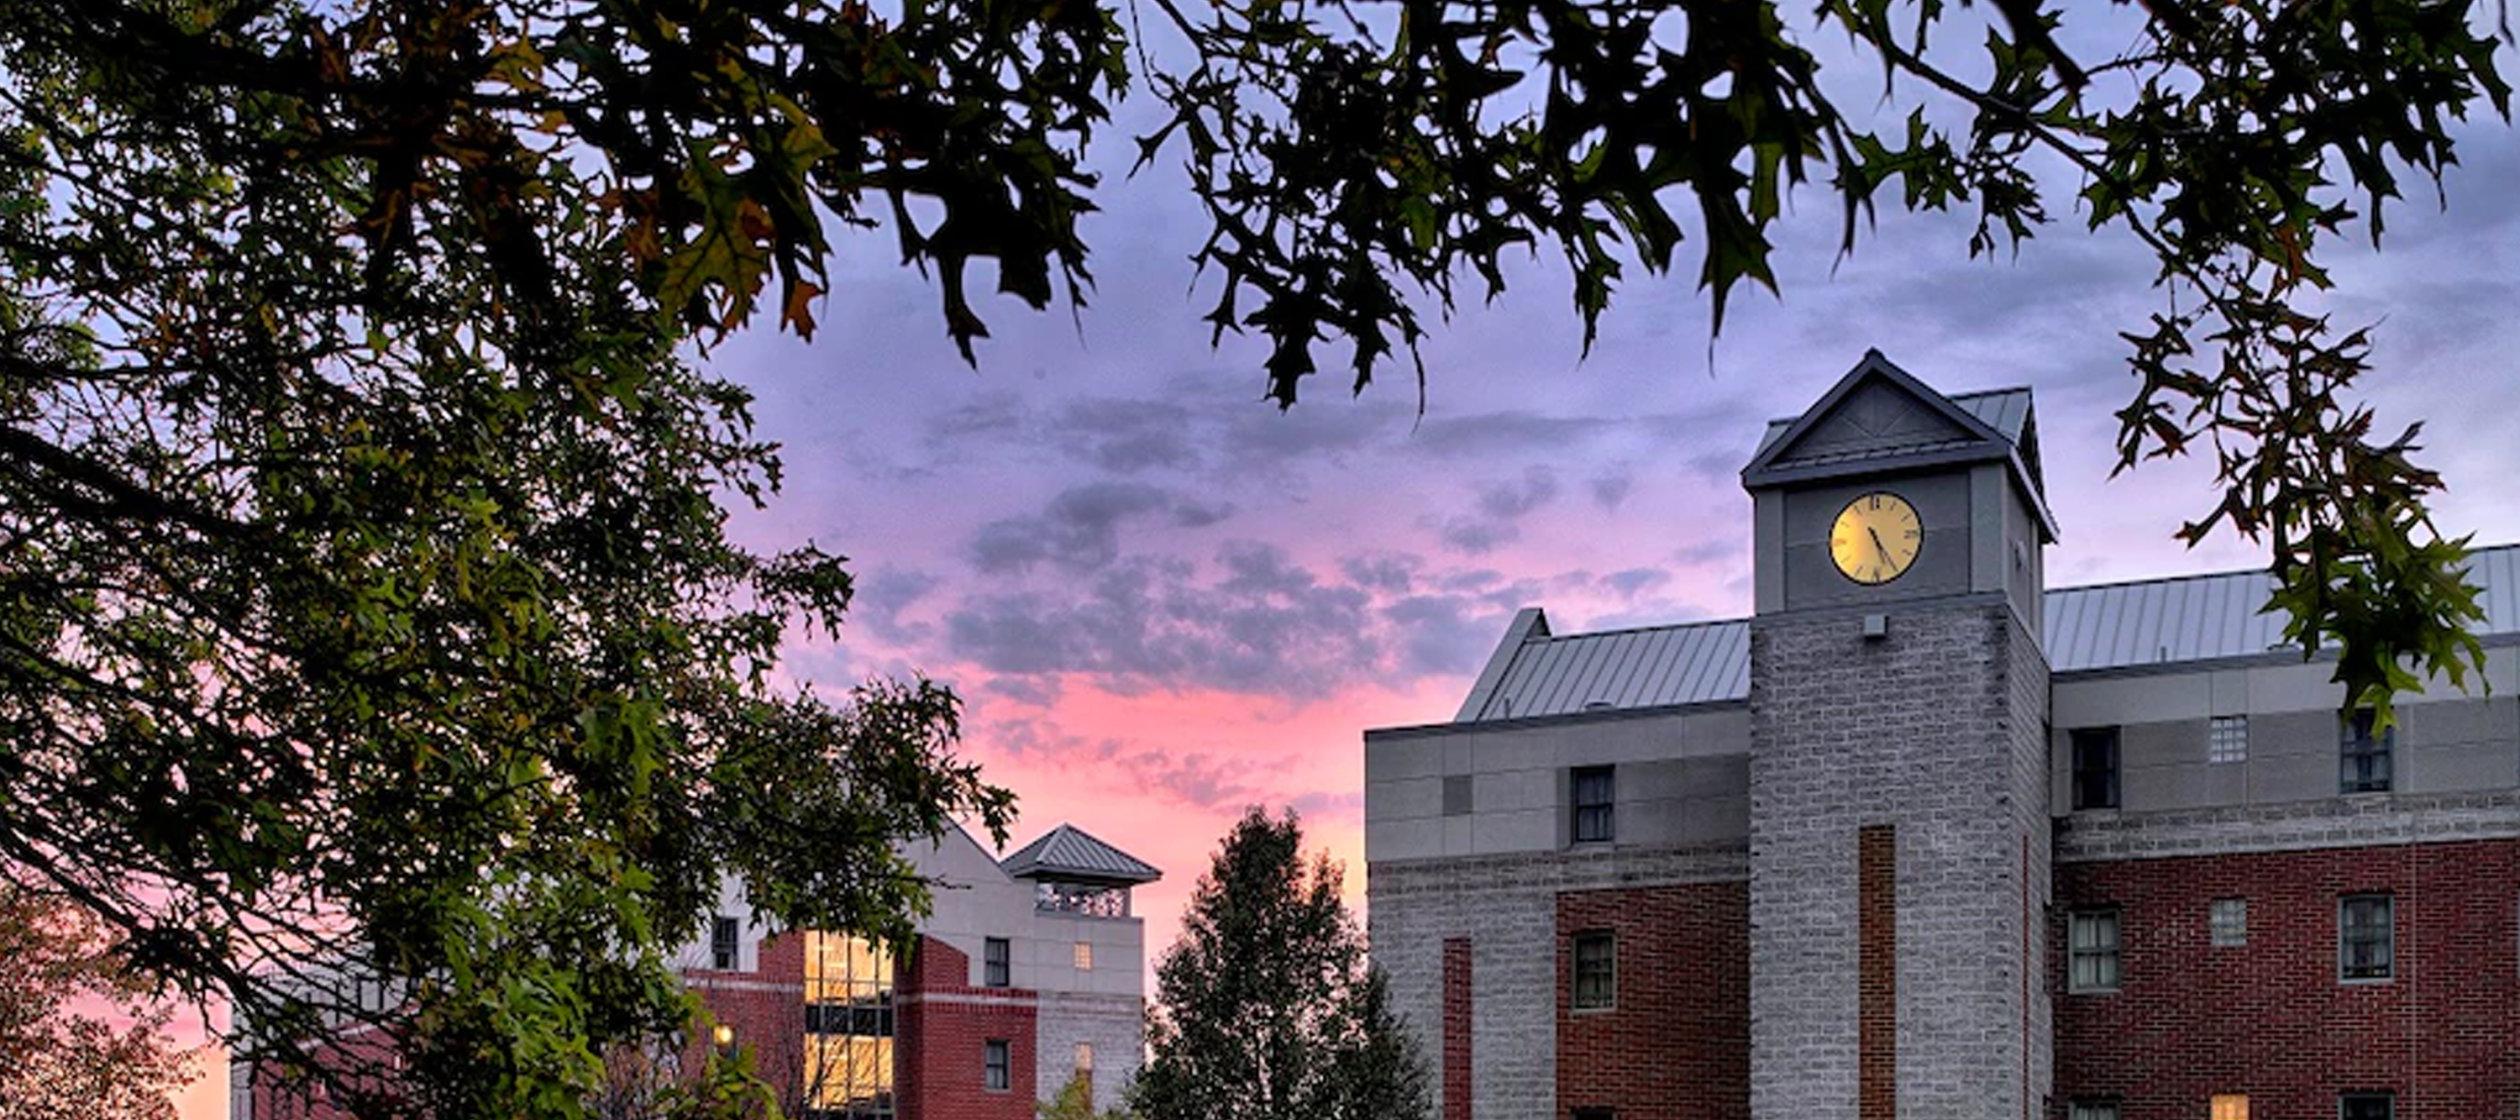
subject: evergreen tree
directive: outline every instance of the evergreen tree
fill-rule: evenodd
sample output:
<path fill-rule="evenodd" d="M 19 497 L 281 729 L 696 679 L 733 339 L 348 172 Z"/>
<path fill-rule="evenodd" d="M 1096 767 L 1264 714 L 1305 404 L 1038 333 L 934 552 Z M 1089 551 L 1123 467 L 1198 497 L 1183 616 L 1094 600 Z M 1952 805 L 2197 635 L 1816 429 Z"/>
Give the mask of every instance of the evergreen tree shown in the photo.
<path fill-rule="evenodd" d="M 1151 1058 L 1133 1087 L 1132 1107 L 1147 1120 L 1386 1120 L 1428 1113 L 1427 1073 L 1389 1001 L 1385 979 L 1366 960 L 1364 936 L 1341 900 L 1342 869 L 1324 854 L 1304 858 L 1298 819 L 1291 810 L 1280 820 L 1254 807 L 1235 825 L 1193 897 L 1180 937 L 1158 965 L 1158 1008 L 1150 1018 Z"/>

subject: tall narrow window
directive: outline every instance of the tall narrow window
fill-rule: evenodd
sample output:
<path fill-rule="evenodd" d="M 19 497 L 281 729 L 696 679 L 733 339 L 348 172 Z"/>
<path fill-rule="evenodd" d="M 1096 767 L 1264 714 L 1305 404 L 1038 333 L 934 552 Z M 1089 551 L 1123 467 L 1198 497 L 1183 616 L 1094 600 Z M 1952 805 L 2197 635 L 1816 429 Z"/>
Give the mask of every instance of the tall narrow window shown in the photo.
<path fill-rule="evenodd" d="M 713 919 L 711 934 L 711 967 L 717 970 L 735 970 L 739 963 L 739 924 L 735 917 L 717 914 Z"/>
<path fill-rule="evenodd" d="M 2117 990 L 2120 977 L 2119 938 L 2119 913 L 2114 908 L 2074 911 L 2069 917 L 2069 990 L 2075 992 L 2105 992 Z"/>
<path fill-rule="evenodd" d="M 2119 1104 L 2115 1101 L 2079 1100 L 2071 1104 L 2069 1112 L 2069 1120 L 2120 1120 Z"/>
<path fill-rule="evenodd" d="M 2386 792 L 2392 789 L 2394 727 L 2374 734 L 2375 712 L 2362 708 L 2340 719 L 2340 793 Z"/>
<path fill-rule="evenodd" d="M 2354 1092 L 2341 1095 L 2339 1110 L 2340 1120 L 2394 1120 L 2394 1095 L 2388 1092 Z"/>
<path fill-rule="evenodd" d="M 2248 937 L 2248 906 L 2246 898 L 2222 898 L 2211 901 L 2209 916 L 2210 942 L 2214 947 L 2229 947 L 2246 946 Z"/>
<path fill-rule="evenodd" d="M 1010 1091 L 1012 1084 L 1010 1043 L 1005 1040 L 987 1040 L 984 1045 L 984 1085 L 987 1090 L 998 1092 Z"/>
<path fill-rule="evenodd" d="M 1614 806 L 1614 768 L 1609 766 L 1575 767 L 1570 776 L 1572 799 L 1572 840 L 1578 843 L 1612 841 L 1615 835 Z"/>
<path fill-rule="evenodd" d="M 804 1026 L 800 1087 L 808 1114 L 852 1120 L 886 1120 L 894 1115 L 895 963 L 891 952 L 874 940 L 825 931 L 806 931 L 803 936 Z"/>
<path fill-rule="evenodd" d="M 1095 1069 L 1095 1055 L 1093 1045 L 1087 1042 L 1079 1042 L 1074 1045 L 1073 1060 L 1074 1070 L 1081 1074 L 1089 1074 Z"/>
<path fill-rule="evenodd" d="M 2070 732 L 2072 755 L 2072 806 L 2074 810 L 2119 808 L 2119 728 L 2113 727 L 2076 729 Z"/>
<path fill-rule="evenodd" d="M 2382 981 L 2394 976 L 2393 927 L 2393 898 L 2387 894 L 2348 895 L 2340 900 L 2339 941 L 2339 976 L 2344 981 Z"/>
<path fill-rule="evenodd" d="M 2214 716 L 2209 725 L 2208 762 L 2214 764 L 2228 764 L 2245 762 L 2248 755 L 2249 724 L 2247 715 Z"/>
<path fill-rule="evenodd" d="M 994 988 L 1008 987 L 1011 983 L 1011 947 L 1008 939 L 991 937 L 984 940 L 984 986 Z"/>
<path fill-rule="evenodd" d="M 2249 1099 L 2245 1094 L 2215 1094 L 2210 1101 L 2210 1120 L 2250 1120 Z"/>
<path fill-rule="evenodd" d="M 1576 934 L 1572 939 L 1572 1008 L 1579 1011 L 1606 1010 L 1614 1007 L 1616 998 L 1616 942 L 1613 934 L 1605 930 Z"/>

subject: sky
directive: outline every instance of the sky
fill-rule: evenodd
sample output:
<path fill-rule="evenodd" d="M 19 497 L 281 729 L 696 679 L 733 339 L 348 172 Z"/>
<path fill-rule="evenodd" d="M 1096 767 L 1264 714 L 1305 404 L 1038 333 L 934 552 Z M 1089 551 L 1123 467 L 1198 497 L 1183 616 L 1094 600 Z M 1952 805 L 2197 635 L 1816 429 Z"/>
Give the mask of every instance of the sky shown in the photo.
<path fill-rule="evenodd" d="M 1228 825 L 1249 805 L 1295 808 L 1313 844 L 1347 865 L 1349 895 L 1362 907 L 1362 731 L 1448 720 L 1517 607 L 1544 606 L 1558 632 L 1747 614 L 1750 506 L 1737 480 L 1767 418 L 1796 414 L 1874 346 L 1941 391 L 2033 386 L 2050 500 L 2062 530 L 2047 567 L 2050 586 L 2262 565 L 2263 552 L 2226 534 L 2187 550 L 2171 534 L 2214 502 L 2207 463 L 2152 464 L 2113 480 L 2115 411 L 2134 391 L 2119 336 L 2162 307 L 2146 253 L 2122 235 L 2084 233 L 2077 215 L 2049 227 L 2015 257 L 1969 260 L 1966 219 L 1887 210 L 1851 259 L 1837 259 L 1835 201 L 1821 188 L 1801 191 L 1779 240 L 1780 298 L 1744 290 L 1715 340 L 1686 243 L 1680 276 L 1629 280 L 1585 357 L 1563 274 L 1541 261 L 1515 271 L 1509 292 L 1431 329 L 1424 415 L 1404 374 L 1351 397 L 1339 373 L 1313 379 L 1302 404 L 1284 414 L 1262 399 L 1261 348 L 1233 337 L 1212 349 L 1199 318 L 1213 298 L 1188 263 L 1205 227 L 1171 163 L 1124 176 L 1145 107 L 1128 106 L 1095 150 L 1110 179 L 1082 226 L 1098 281 L 1082 310 L 982 303 L 993 334 L 969 368 L 944 336 L 933 287 L 897 263 L 888 231 L 842 238 L 812 343 L 756 329 L 700 359 L 756 393 L 759 434 L 782 443 L 788 483 L 767 509 L 734 515 L 733 535 L 765 550 L 813 542 L 850 556 L 861 585 L 849 623 L 834 639 L 794 643 L 783 670 L 792 682 L 838 694 L 867 676 L 921 673 L 952 684 L 969 703 L 963 752 L 1021 798 L 1014 844 L 1069 821 L 1165 870 L 1135 897 L 1154 953 L 1172 940 L 1183 905 Z M 2520 542 L 2520 508 L 2505 497 L 2520 448 L 2520 137 L 2496 119 L 2460 129 L 2466 163 L 2449 174 L 2446 213 L 2424 191 L 2392 210 L 2386 249 L 2334 245 L 2338 323 L 2379 323 L 2367 393 L 2384 425 L 2425 422 L 2425 460 L 2449 479 L 2435 513 L 2444 532 Z M 224 1115 L 223 1071 L 213 1071 L 187 1099 L 187 1116 Z"/>

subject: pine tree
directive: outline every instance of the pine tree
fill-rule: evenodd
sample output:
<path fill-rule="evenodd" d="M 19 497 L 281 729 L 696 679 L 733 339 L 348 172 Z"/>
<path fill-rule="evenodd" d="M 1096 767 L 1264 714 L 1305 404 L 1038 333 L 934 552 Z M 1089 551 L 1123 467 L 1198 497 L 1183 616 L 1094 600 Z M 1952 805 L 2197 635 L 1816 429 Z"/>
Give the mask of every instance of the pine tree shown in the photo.
<path fill-rule="evenodd" d="M 1427 1074 L 1412 1040 L 1390 1005 L 1385 979 L 1366 960 L 1364 936 L 1341 899 L 1342 869 L 1324 854 L 1305 859 L 1297 817 L 1291 810 L 1280 820 L 1255 807 L 1232 829 L 1190 904 L 1180 938 L 1157 966 L 1158 1008 L 1149 1025 L 1151 1057 L 1132 1089 L 1132 1107 L 1147 1120 L 1390 1120 L 1427 1115 Z"/>

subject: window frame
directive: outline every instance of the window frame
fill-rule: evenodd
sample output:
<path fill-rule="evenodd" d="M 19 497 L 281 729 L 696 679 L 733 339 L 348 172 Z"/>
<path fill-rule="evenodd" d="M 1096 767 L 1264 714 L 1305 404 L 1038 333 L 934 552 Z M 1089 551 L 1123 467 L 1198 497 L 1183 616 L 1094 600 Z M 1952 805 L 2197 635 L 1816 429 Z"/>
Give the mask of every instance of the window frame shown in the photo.
<path fill-rule="evenodd" d="M 2214 716 L 2209 718 L 2206 761 L 2211 766 L 2245 764 L 2249 758 L 2250 719 L 2246 713 Z"/>
<path fill-rule="evenodd" d="M 2372 709 L 2364 708 L 2339 716 L 2339 795 L 2394 792 L 2394 725 L 2376 734 L 2372 731 L 2377 715 Z"/>
<path fill-rule="evenodd" d="M 1003 937 L 984 937 L 983 988 L 1011 988 L 1011 940 Z"/>
<path fill-rule="evenodd" d="M 1569 771 L 1570 844 L 1615 843 L 1616 765 L 1573 766 Z M 1599 781 L 1600 800 L 1587 800 L 1587 788 L 1593 778 Z"/>
<path fill-rule="evenodd" d="M 2338 896 L 2336 977 L 2341 984 L 2356 985 L 2387 984 L 2395 980 L 2395 911 L 2393 894 L 2386 892 L 2361 892 Z M 2377 926 L 2383 958 L 2376 972 L 2357 972 L 2351 963 L 2357 932 L 2367 933 L 2373 927 L 2367 924 L 2358 927 L 2351 921 L 2355 904 L 2380 902 L 2385 917 Z"/>
<path fill-rule="evenodd" d="M 2068 912 L 2066 945 L 2067 993 L 2078 995 L 2104 995 L 2120 991 L 2124 982 L 2122 909 L 2114 906 L 2077 908 Z M 2101 955 L 2100 946 L 2086 948 L 2076 943 L 2075 934 L 2080 922 L 2107 919 L 2109 935 L 2105 954 L 2110 963 L 2110 978 L 2106 984 L 2082 982 L 2077 964 L 2086 955 L 2097 958 Z"/>
<path fill-rule="evenodd" d="M 2209 947 L 2216 948 L 2245 947 L 2249 942 L 2249 905 L 2246 896 L 2227 896 L 2210 899 L 2208 916 L 2209 936 Z M 2236 908 L 2237 920 L 2228 932 L 2223 919 L 2226 906 Z"/>
<path fill-rule="evenodd" d="M 1093 943 L 1088 940 L 1078 940 L 1073 943 L 1072 954 L 1072 965 L 1077 971 L 1088 972 L 1095 970 Z"/>
<path fill-rule="evenodd" d="M 2251 1115 L 2251 1104 L 2249 1095 L 2245 1093 L 2212 1093 L 2208 1097 L 2209 1120 L 2248 1120 Z M 2236 1101 L 2238 1110 L 2236 1117 L 2229 1113 L 2224 1105 Z"/>
<path fill-rule="evenodd" d="M 741 963 L 741 933 L 739 920 L 735 916 L 724 914 L 713 914 L 710 940 L 711 968 L 720 971 L 739 971 Z"/>
<path fill-rule="evenodd" d="M 1577 1014 L 1595 1014 L 1617 1010 L 1618 940 L 1615 931 L 1604 929 L 1578 931 L 1569 937 L 1569 1012 Z M 1586 945 L 1606 947 L 1607 957 L 1596 962 L 1606 967 L 1606 978 L 1594 995 L 1594 1002 L 1587 1002 L 1585 978 Z"/>
<path fill-rule="evenodd" d="M 2068 1120 L 2120 1120 L 2121 1102 L 2115 1099 L 2077 1099 L 2069 1102 L 2067 1113 Z"/>
<path fill-rule="evenodd" d="M 983 1086 L 985 1091 L 996 1093 L 1007 1093 L 1012 1091 L 1012 1056 L 1010 1039 L 988 1039 L 984 1041 L 983 1066 Z"/>
<path fill-rule="evenodd" d="M 2122 728 L 2117 724 L 2069 729 L 2069 807 L 2071 811 L 2114 810 L 2122 807 Z M 2086 759 L 2087 745 L 2105 744 L 2105 764 L 2095 764 Z M 2105 778 L 2105 799 L 2089 786 L 2094 777 Z"/>
<path fill-rule="evenodd" d="M 2340 1120 L 2358 1120 L 2349 1110 L 2354 1103 L 2379 1103 L 2382 1107 L 2377 1120 L 2395 1120 L 2395 1091 L 2375 1090 L 2357 1090 L 2339 1093 L 2337 1114 Z"/>

